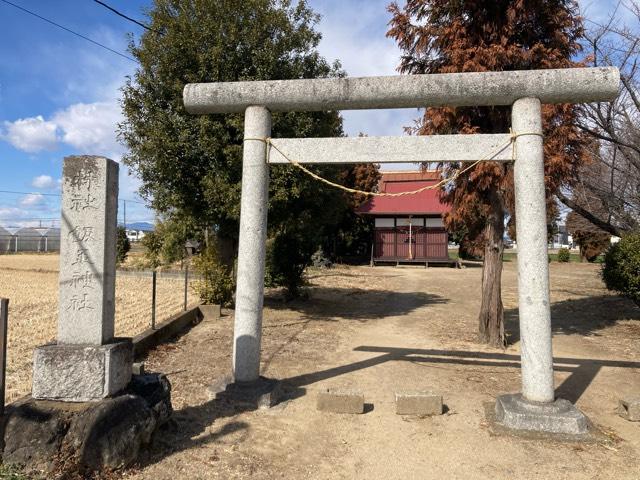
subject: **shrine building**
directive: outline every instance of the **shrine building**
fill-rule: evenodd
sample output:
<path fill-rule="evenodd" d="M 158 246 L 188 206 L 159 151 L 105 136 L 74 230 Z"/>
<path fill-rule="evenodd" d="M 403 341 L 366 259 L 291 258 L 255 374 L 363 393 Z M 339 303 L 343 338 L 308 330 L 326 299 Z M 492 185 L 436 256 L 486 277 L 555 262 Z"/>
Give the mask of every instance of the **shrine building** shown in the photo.
<path fill-rule="evenodd" d="M 430 189 L 415 194 L 395 197 L 372 197 L 358 208 L 357 213 L 374 217 L 374 230 L 372 264 L 389 262 L 396 263 L 453 263 L 448 254 L 448 236 L 443 223 L 442 215 L 450 208 L 439 199 L 438 189 Z M 383 172 L 379 184 L 378 192 L 396 193 L 416 190 L 426 186 L 435 184 L 441 179 L 438 171 L 413 171 L 411 172 Z"/>

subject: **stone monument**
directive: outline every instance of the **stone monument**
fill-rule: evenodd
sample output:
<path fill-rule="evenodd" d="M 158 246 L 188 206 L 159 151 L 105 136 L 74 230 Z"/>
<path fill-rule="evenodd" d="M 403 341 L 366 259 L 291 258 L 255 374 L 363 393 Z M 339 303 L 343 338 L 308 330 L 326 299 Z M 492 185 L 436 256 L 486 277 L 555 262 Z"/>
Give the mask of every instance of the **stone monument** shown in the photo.
<path fill-rule="evenodd" d="M 105 158 L 94 156 L 65 157 L 63 168 L 62 217 L 59 288 L 59 313 L 57 342 L 35 348 L 34 357 L 32 395 L 8 405 L 3 420 L 2 459 L 5 464 L 22 464 L 26 471 L 84 473 L 105 468 L 113 469 L 133 464 L 143 446 L 149 443 L 154 433 L 171 416 L 170 384 L 163 374 L 132 375 L 133 348 L 130 339 L 115 339 L 114 334 L 116 243 L 118 184 L 118 163 Z"/>
<path fill-rule="evenodd" d="M 131 379 L 132 363 L 132 345 L 130 340 L 114 340 L 116 240 L 118 185 L 118 163 L 108 159 L 94 156 L 65 157 L 63 169 L 58 332 L 57 343 L 38 347 L 34 353 L 32 398 L 78 402 L 101 400 L 125 388 Z"/>

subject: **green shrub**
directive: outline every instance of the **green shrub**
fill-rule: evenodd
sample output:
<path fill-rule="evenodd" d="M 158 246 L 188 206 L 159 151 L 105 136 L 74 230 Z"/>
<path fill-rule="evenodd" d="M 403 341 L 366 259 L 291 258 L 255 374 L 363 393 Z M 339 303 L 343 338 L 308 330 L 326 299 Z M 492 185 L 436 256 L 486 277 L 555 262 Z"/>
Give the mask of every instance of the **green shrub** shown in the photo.
<path fill-rule="evenodd" d="M 302 233 L 290 231 L 282 231 L 267 241 L 266 262 L 266 272 L 265 281 L 267 286 L 281 286 L 286 288 L 286 299 L 292 299 L 300 296 L 300 288 L 304 282 L 303 275 L 306 267 L 311 264 L 311 256 L 316 249 L 312 239 Z"/>
<path fill-rule="evenodd" d="M 154 231 L 152 232 L 147 232 L 145 236 L 143 237 L 141 242 L 145 248 L 145 257 L 148 267 L 155 269 L 162 264 L 161 253 L 163 245 L 161 237 Z"/>
<path fill-rule="evenodd" d="M 218 256 L 217 250 L 212 243 L 206 248 L 198 255 L 193 258 L 193 264 L 194 270 L 201 278 L 193 284 L 193 290 L 204 304 L 214 304 L 227 305 L 231 303 L 232 298 L 235 286 L 232 275 L 229 269 L 220 263 Z"/>
<path fill-rule="evenodd" d="M 566 263 L 570 261 L 570 253 L 569 249 L 565 248 L 561 248 L 558 250 L 557 257 L 557 261 L 559 262 Z"/>
<path fill-rule="evenodd" d="M 130 241 L 126 235 L 126 230 L 122 227 L 117 227 L 116 252 L 116 258 L 118 265 L 124 262 L 131 247 Z"/>
<path fill-rule="evenodd" d="M 608 289 L 616 291 L 625 296 L 633 300 L 636 304 L 640 305 L 640 234 L 636 233 L 625 236 L 616 244 L 612 245 L 606 253 L 604 259 L 602 271 L 602 277 Z"/>

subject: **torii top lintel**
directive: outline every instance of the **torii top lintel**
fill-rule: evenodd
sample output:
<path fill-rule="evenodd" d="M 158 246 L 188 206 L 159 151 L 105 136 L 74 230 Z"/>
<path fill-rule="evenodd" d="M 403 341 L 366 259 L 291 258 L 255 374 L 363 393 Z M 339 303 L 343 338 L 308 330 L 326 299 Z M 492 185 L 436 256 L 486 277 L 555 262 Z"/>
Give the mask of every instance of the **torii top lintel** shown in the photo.
<path fill-rule="evenodd" d="M 272 111 L 303 111 L 408 108 L 416 108 L 432 106 L 459 106 L 512 105 L 518 98 L 536 97 L 543 103 L 582 103 L 614 100 L 618 93 L 620 77 L 618 69 L 613 67 L 515 71 L 386 76 L 378 77 L 306 79 L 186 84 L 183 94 L 185 107 L 189 113 L 198 114 L 243 112 L 248 106 L 255 105 L 265 106 Z"/>

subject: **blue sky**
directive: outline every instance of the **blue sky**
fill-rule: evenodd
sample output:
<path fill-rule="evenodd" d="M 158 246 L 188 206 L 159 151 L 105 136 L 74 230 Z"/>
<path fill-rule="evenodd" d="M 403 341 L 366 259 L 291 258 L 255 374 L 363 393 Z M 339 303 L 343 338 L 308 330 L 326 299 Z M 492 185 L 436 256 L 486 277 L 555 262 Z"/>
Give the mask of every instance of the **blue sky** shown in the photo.
<path fill-rule="evenodd" d="M 135 63 L 105 50 L 0 1 L 0 190 L 36 192 L 32 195 L 0 193 L 0 225 L 51 225 L 59 216 L 58 187 L 63 156 L 74 154 L 96 154 L 119 160 L 125 151 L 115 138 L 115 125 L 122 119 L 118 103 L 119 91 L 126 75 L 134 73 Z M 401 54 L 392 40 L 385 38 L 389 16 L 386 10 L 387 0 L 309 0 L 310 5 L 324 17 L 318 27 L 324 36 L 319 51 L 330 60 L 339 59 L 350 76 L 393 75 Z M 141 28 L 119 17 L 91 0 L 10 0 L 13 2 L 126 55 L 127 33 L 140 34 Z M 402 135 L 403 127 L 411 124 L 419 113 L 413 109 L 344 112 L 346 132 L 352 136 L 362 132 L 372 135 Z M 106 0 L 109 5 L 132 17 L 143 20 L 142 9 L 152 2 L 141 0 Z M 613 0 L 581 1 L 582 11 L 595 20 L 602 20 L 613 5 Z M 120 183 L 121 199 L 135 200 L 139 183 L 122 165 Z M 140 204 L 127 202 L 127 221 L 153 221 L 153 213 Z"/>

